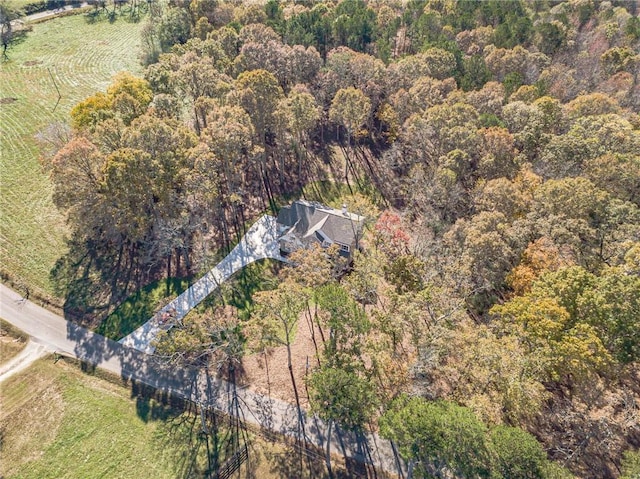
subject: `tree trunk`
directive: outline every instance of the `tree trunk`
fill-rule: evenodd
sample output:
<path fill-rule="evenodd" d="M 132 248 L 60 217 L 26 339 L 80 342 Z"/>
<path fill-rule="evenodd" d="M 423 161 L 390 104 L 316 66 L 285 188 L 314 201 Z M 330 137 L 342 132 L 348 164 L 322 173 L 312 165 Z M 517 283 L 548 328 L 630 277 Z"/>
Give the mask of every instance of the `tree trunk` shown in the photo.
<path fill-rule="evenodd" d="M 333 420 L 328 420 L 327 436 L 326 451 L 325 460 L 327 468 L 328 475 L 330 479 L 333 479 L 333 475 L 331 463 L 330 453 L 331 441 L 331 436 Z"/>
<path fill-rule="evenodd" d="M 321 338 L 326 350 L 326 339 L 318 318 L 318 307 L 316 302 L 314 316 L 316 320 L 316 323 L 320 332 Z"/>
<path fill-rule="evenodd" d="M 306 430 L 305 428 L 304 417 L 303 416 L 298 392 L 292 365 L 291 344 L 289 340 L 289 335 L 287 331 L 287 351 L 288 367 L 293 388 L 298 414 L 299 423 L 301 428 L 304 443 L 306 448 L 307 441 Z"/>
<path fill-rule="evenodd" d="M 320 360 L 318 347 L 315 334 L 315 329 L 313 321 L 313 317 L 310 308 L 309 302 L 307 302 L 307 311 L 305 315 L 307 320 L 307 324 L 309 325 L 311 336 L 314 346 L 315 351 L 315 355 L 319 366 L 320 366 Z"/>
<path fill-rule="evenodd" d="M 178 254 L 176 254 L 176 276 L 179 277 L 180 277 L 181 260 L 181 256 L 178 252 Z"/>
<path fill-rule="evenodd" d="M 170 253 L 167 258 L 167 267 L 166 288 L 166 296 L 170 296 L 170 288 L 171 268 L 172 257 L 171 253 Z"/>

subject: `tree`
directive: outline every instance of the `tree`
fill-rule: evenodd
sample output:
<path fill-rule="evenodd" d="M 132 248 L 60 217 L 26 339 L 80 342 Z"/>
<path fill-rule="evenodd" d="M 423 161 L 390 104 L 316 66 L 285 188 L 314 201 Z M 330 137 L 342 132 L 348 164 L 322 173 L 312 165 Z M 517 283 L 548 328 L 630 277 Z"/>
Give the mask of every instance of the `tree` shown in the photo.
<path fill-rule="evenodd" d="M 636 450 L 629 450 L 625 451 L 621 469 L 621 474 L 620 479 L 635 479 L 640 476 L 640 451 Z"/>
<path fill-rule="evenodd" d="M 431 107 L 444 102 L 449 94 L 456 89 L 455 81 L 451 78 L 442 81 L 429 77 L 421 77 L 413 84 L 409 90 L 409 94 L 412 98 L 412 103 L 414 108 L 414 112 L 422 113 Z"/>
<path fill-rule="evenodd" d="M 512 269 L 526 244 L 526 231 L 511 223 L 503 213 L 483 211 L 467 220 L 463 219 L 458 220 L 452 228 L 445 234 L 445 242 L 457 251 L 477 290 L 488 292 L 502 287 L 508 272 Z"/>
<path fill-rule="evenodd" d="M 492 451 L 495 456 L 494 461 L 494 473 L 497 477 L 513 479 L 542 479 L 546 477 L 545 468 L 547 461 L 546 454 L 541 445 L 532 435 L 521 429 L 515 427 L 497 426 L 490 431 L 489 436 Z"/>
<path fill-rule="evenodd" d="M 101 185 L 103 180 L 105 157 L 97 148 L 84 137 L 79 137 L 73 139 L 58 151 L 56 155 L 51 159 L 50 170 L 51 180 L 54 186 L 53 201 L 57 208 L 66 214 L 66 218 L 76 240 L 80 242 L 95 239 L 96 231 L 102 231 L 99 225 L 108 222 L 109 211 L 105 211 L 104 199 L 101 193 Z"/>
<path fill-rule="evenodd" d="M 481 157 L 478 167 L 480 175 L 487 179 L 502 177 L 512 178 L 519 168 L 516 162 L 517 149 L 516 151 L 514 137 L 504 128 L 493 127 L 480 130 L 481 146 Z"/>
<path fill-rule="evenodd" d="M 280 108 L 285 116 L 287 122 L 287 126 L 294 140 L 293 144 L 294 150 L 298 159 L 298 175 L 299 181 L 302 181 L 302 166 L 307 156 L 306 142 L 310 132 L 317 123 L 320 117 L 320 112 L 317 104 L 314 98 L 303 85 L 296 85 L 291 91 L 287 98 L 281 101 Z"/>
<path fill-rule="evenodd" d="M 620 113 L 620 108 L 618 104 L 614 99 L 607 95 L 602 93 L 582 94 L 571 101 L 564 106 L 565 113 L 570 120 L 574 121 L 583 117 L 587 116 L 608 114 L 610 113 L 615 114 Z"/>
<path fill-rule="evenodd" d="M 274 116 L 279 102 L 283 96 L 283 91 L 274 75 L 266 70 L 259 69 L 241 73 L 237 78 L 235 87 L 239 95 L 240 104 L 250 116 L 255 129 L 255 133 L 261 145 L 265 146 L 268 133 L 272 130 L 275 124 L 275 120 Z"/>
<path fill-rule="evenodd" d="M 333 477 L 330 458 L 331 436 L 332 427 L 335 423 L 347 429 L 360 431 L 373 414 L 376 406 L 376 397 L 371 383 L 354 372 L 337 367 L 323 366 L 312 374 L 308 380 L 309 396 L 312 411 L 329 424 L 326 439 L 326 463 L 330 478 Z"/>
<path fill-rule="evenodd" d="M 502 305 L 494 306 L 491 311 L 499 319 L 502 329 L 519 337 L 530 352 L 544 360 L 549 378 L 555 381 L 566 381 L 570 383 L 583 383 L 596 373 L 604 373 L 612 362 L 612 357 L 605 347 L 597 329 L 583 318 L 570 314 L 571 305 L 575 300 L 572 295 L 558 299 L 548 295 L 536 294 L 535 288 L 532 293 L 523 297 L 517 297 Z M 582 287 L 575 281 L 556 286 L 567 290 Z"/>
<path fill-rule="evenodd" d="M 243 346 L 238 325 L 237 309 L 228 306 L 201 313 L 192 310 L 187 316 L 167 330 L 161 330 L 152 344 L 155 346 L 154 359 L 166 365 L 171 369 L 202 370 L 213 383 L 219 375 L 225 375 L 233 384 L 235 380 L 235 368 L 240 362 Z M 211 409 L 201 404 L 197 404 L 201 421 L 193 432 L 199 437 L 196 445 L 186 443 L 182 446 L 195 447 L 194 455 L 203 456 L 201 440 L 206 444 L 206 451 L 207 469 L 199 471 L 195 460 L 183 474 L 196 474 L 204 476 L 219 470 L 221 461 L 239 448 L 241 441 L 246 441 L 246 433 L 237 413 L 237 399 L 235 387 L 223 393 L 231 392 L 228 405 L 230 414 L 229 422 L 222 424 Z M 208 394 L 218 394 L 215 385 Z M 193 374 L 195 382 L 201 377 L 197 374 Z"/>
<path fill-rule="evenodd" d="M 359 132 L 360 128 L 366 123 L 369 117 L 371 108 L 370 100 L 366 97 L 362 91 L 352 87 L 339 90 L 332 101 L 329 113 L 329 118 L 334 122 L 344 127 L 347 132 L 347 144 L 350 145 L 352 137 L 356 136 Z"/>
<path fill-rule="evenodd" d="M 538 188 L 530 217 L 539 235 L 545 236 L 572 253 L 574 261 L 591 271 L 596 271 L 606 264 L 618 264 L 627 248 L 626 244 L 637 232 L 640 212 L 634 204 L 611 198 L 609 193 L 596 187 L 584 177 L 577 177 L 548 181 Z"/>
<path fill-rule="evenodd" d="M 441 48 L 429 48 L 420 54 L 421 58 L 427 63 L 431 77 L 439 80 L 443 80 L 450 77 L 454 74 L 456 67 L 456 62 L 453 54 Z"/>
<path fill-rule="evenodd" d="M 242 184 L 245 176 L 242 172 L 243 163 L 242 159 L 251 149 L 254 130 L 251 120 L 247 113 L 239 107 L 225 107 L 214 108 L 206 117 L 207 127 L 202 136 L 213 152 L 223 163 L 223 172 L 229 192 L 234 192 Z M 237 179 L 241 180 L 239 184 Z"/>
<path fill-rule="evenodd" d="M 569 313 L 573 323 L 583 322 L 594 328 L 602 342 L 616 359 L 623 363 L 628 363 L 640 357 L 640 337 L 634 325 L 634 321 L 640 301 L 640 280 L 636 275 L 626 275 L 623 268 L 607 268 L 599 277 L 577 266 L 563 269 L 543 275 L 533 286 L 532 293 L 536 297 L 554 297 Z"/>
<path fill-rule="evenodd" d="M 157 215 L 157 207 L 158 199 L 155 195 L 165 190 L 154 181 L 161 176 L 161 165 L 148 153 L 140 150 L 124 148 L 114 152 L 108 156 L 104 168 L 104 178 L 101 188 L 107 199 L 114 216 L 111 226 L 115 234 L 136 243 L 145 240 Z"/>
<path fill-rule="evenodd" d="M 122 120 L 126 125 L 130 124 L 132 120 L 143 114 L 147 109 L 153 98 L 153 93 L 147 81 L 143 79 L 135 77 L 129 73 L 123 72 L 115 76 L 111 84 L 107 89 L 107 97 L 112 103 L 112 107 L 115 113 L 119 115 Z"/>
<path fill-rule="evenodd" d="M 190 37 L 191 29 L 191 19 L 189 14 L 186 9 L 175 7 L 168 7 L 165 11 L 160 19 L 157 29 L 157 33 L 161 49 L 165 52 L 169 51 L 173 45 L 186 43 Z"/>
<path fill-rule="evenodd" d="M 338 90 L 332 101 L 329 111 L 329 116 L 330 120 L 339 125 L 343 126 L 347 132 L 347 145 L 351 147 L 351 139 L 361 133 L 360 128 L 368 121 L 371 111 L 371 103 L 361 90 L 353 87 Z M 345 180 L 349 183 L 349 169 L 353 169 L 352 161 L 345 152 Z"/>
<path fill-rule="evenodd" d="M 640 207 L 640 155 L 615 153 L 609 153 L 602 156 L 587 161 L 585 167 L 586 176 L 598 187 L 607 191 L 624 201 L 631 201 Z"/>
<path fill-rule="evenodd" d="M 98 92 L 74 106 L 70 112 L 73 128 L 77 130 L 94 128 L 99 122 L 114 116 L 111 109 L 112 101 L 108 96 L 101 92 Z"/>
<path fill-rule="evenodd" d="M 94 131 L 99 123 L 110 118 L 118 117 L 125 125 L 129 125 L 134 119 L 145 113 L 153 98 L 153 93 L 149 84 L 146 80 L 135 77 L 128 73 L 120 73 L 114 77 L 112 84 L 108 87 L 106 93 L 99 92 L 75 105 L 71 111 L 72 125 L 76 130 L 85 130 Z"/>
<path fill-rule="evenodd" d="M 560 21 L 554 21 L 552 22 L 543 22 L 536 25 L 535 30 L 536 30 L 535 43 L 539 50 L 546 55 L 552 55 L 562 46 L 566 39 L 566 28 Z"/>
<path fill-rule="evenodd" d="M 471 410 L 446 401 L 427 401 L 418 397 L 401 396 L 393 402 L 389 408 L 379 420 L 381 435 L 395 442 L 402 457 L 416 466 L 423 478 L 432 476 L 442 479 L 449 476 L 449 470 L 457 477 L 465 478 L 490 477 L 490 458 L 485 439 L 487 427 L 475 417 Z"/>
<path fill-rule="evenodd" d="M 376 404 L 376 395 L 370 382 L 366 379 L 360 377 L 357 373 L 336 367 L 325 366 L 314 372 L 310 377 L 308 381 L 312 410 L 319 415 L 321 419 L 330 422 L 334 422 L 349 430 L 361 430 L 374 413 Z"/>
<path fill-rule="evenodd" d="M 302 434 L 302 440 L 306 443 L 305 423 L 294 373 L 291 346 L 300 316 L 305 306 L 305 298 L 301 291 L 292 284 L 287 282 L 280 284 L 276 290 L 258 292 L 253 298 L 255 302 L 249 323 L 244 327 L 244 333 L 253 349 L 260 350 L 273 346 L 285 346 L 287 350 L 287 364 L 294 393 L 298 414 L 299 424 Z"/>
<path fill-rule="evenodd" d="M 568 261 L 562 257 L 559 248 L 545 236 L 529 244 L 523 253 L 520 262 L 509 274 L 506 279 L 508 284 L 514 291 L 516 295 L 523 295 L 529 292 L 534 282 L 543 274 L 550 271 L 555 271 L 564 266 L 568 266 Z"/>
<path fill-rule="evenodd" d="M 432 356 L 429 376 L 431 381 L 427 387 L 428 395 L 455 401 L 471 409 L 483 421 L 494 424 L 516 424 L 534 419 L 540 412 L 549 396 L 541 382 L 546 379 L 546 358 L 541 355 L 532 354 L 525 341 L 516 334 L 497 334 L 489 327 L 474 324 L 464 318 L 455 322 L 455 326 L 442 327 L 453 321 L 446 317 L 438 321 L 432 321 L 428 333 L 423 334 L 423 342 L 421 350 Z"/>
<path fill-rule="evenodd" d="M 160 332 L 154 342 L 156 348 L 154 353 L 159 359 L 175 366 L 187 366 L 204 367 L 219 372 L 223 367 L 232 365 L 229 363 L 239 361 L 242 348 L 242 344 L 238 329 L 237 318 L 237 312 L 230 306 L 201 314 L 193 311 L 171 328 Z"/>
<path fill-rule="evenodd" d="M 332 282 L 324 285 L 317 289 L 315 298 L 325 327 L 329 328 L 329 339 L 325 345 L 325 352 L 324 356 L 326 363 L 329 367 L 337 367 L 347 369 L 362 369 L 362 355 L 363 339 L 370 326 L 369 320 L 361 307 L 349 297 L 346 290 L 340 285 Z"/>
<path fill-rule="evenodd" d="M 376 19 L 376 13 L 362 0 L 343 0 L 338 4 L 333 13 L 334 18 L 333 23 L 333 34 L 334 42 L 338 45 L 343 45 L 358 51 L 364 51 L 368 44 L 372 42 Z"/>

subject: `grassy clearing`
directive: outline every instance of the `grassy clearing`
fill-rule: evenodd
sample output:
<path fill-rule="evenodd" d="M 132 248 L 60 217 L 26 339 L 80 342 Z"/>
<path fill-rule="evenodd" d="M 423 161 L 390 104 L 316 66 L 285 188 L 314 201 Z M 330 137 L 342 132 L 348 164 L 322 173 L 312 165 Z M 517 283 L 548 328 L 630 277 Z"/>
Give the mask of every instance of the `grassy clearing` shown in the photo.
<path fill-rule="evenodd" d="M 27 335 L 4 320 L 0 319 L 0 364 L 3 364 L 18 354 L 26 345 L 28 339 Z"/>
<path fill-rule="evenodd" d="M 146 286 L 128 298 L 112 313 L 101 323 L 96 332 L 112 339 L 118 340 L 132 332 L 151 318 L 156 311 L 183 292 L 188 288 L 189 282 L 185 279 L 172 278 L 164 280 L 157 281 Z"/>
<path fill-rule="evenodd" d="M 199 441 L 200 421 L 197 417 L 132 393 L 130 389 L 100 378 L 82 373 L 75 364 L 62 361 L 55 362 L 49 357 L 35 363 L 31 368 L 7 380 L 0 391 L 0 430 L 3 445 L 0 477 L 28 479 L 147 477 L 159 478 L 186 477 L 203 477 L 205 448 Z M 290 446 L 274 443 L 250 432 L 250 461 L 241 467 L 242 477 L 269 479 L 280 477 L 319 478 L 326 477 L 322 456 L 301 463 L 297 454 Z M 338 468 L 338 477 L 348 477 L 343 473 Z"/>
<path fill-rule="evenodd" d="M 3 384 L 1 395 L 3 407 L 0 415 L 3 435 L 3 459 L 0 466 L 0 476 L 17 478 L 138 477 L 143 469 L 145 477 L 173 478 L 171 465 L 156 440 L 162 421 L 145 421 L 136 414 L 135 400 L 130 398 L 128 390 L 97 378 L 85 375 L 76 368 L 61 361 L 55 364 L 51 357 L 36 363 L 24 373 L 12 377 Z"/>
<path fill-rule="evenodd" d="M 282 263 L 271 259 L 265 259 L 253 263 L 249 265 L 233 275 L 223 286 L 220 291 L 220 295 L 213 295 L 210 301 L 216 301 L 231 305 L 238 308 L 241 319 L 248 319 L 253 301 L 252 297 L 256 292 L 276 288 L 278 281 L 278 272 L 282 267 Z M 206 307 L 208 302 L 204 302 Z"/>
<path fill-rule="evenodd" d="M 142 69 L 138 62 L 141 23 L 129 23 L 122 19 L 112 23 L 103 21 L 89 25 L 82 15 L 55 19 L 35 25 L 27 39 L 9 50 L 9 61 L 3 63 L 0 72 L 0 158 L 1 183 L 0 208 L 3 217 L 0 223 L 0 265 L 12 277 L 46 293 L 53 293 L 49 273 L 56 261 L 65 251 L 64 236 L 66 231 L 63 217 L 52 203 L 52 186 L 47 175 L 41 167 L 35 135 L 55 121 L 66 121 L 69 111 L 77 102 L 99 90 L 104 90 L 116 73 L 124 70 L 140 74 Z M 53 77 L 62 97 L 56 108 L 57 94 Z"/>

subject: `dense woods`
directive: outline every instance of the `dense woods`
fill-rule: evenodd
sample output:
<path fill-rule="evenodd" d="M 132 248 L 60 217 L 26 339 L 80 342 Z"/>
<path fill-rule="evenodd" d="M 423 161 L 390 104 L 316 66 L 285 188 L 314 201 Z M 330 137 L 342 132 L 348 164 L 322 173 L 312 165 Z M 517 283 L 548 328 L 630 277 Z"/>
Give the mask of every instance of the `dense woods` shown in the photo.
<path fill-rule="evenodd" d="M 500 1 L 444 0 L 308 2 L 287 3 L 270 0 L 265 5 L 179 0 L 154 8 L 143 33 L 145 78 L 121 74 L 110 87 L 78 104 L 72 111 L 72 129 L 48 132 L 54 147 L 45 160 L 55 184 L 55 203 L 67 212 L 72 231 L 72 254 L 56 270 L 70 309 L 81 309 L 72 292 L 78 281 L 90 278 L 103 304 L 115 304 L 136 288 L 158 278 L 197 274 L 211 253 L 232 245 L 255 216 L 305 193 L 305 186 L 324 179 L 346 184 L 349 206 L 369 218 L 368 233 L 348 275 L 337 274 L 328 254 L 318 250 L 297 257 L 298 268 L 282 271 L 279 285 L 255 295 L 251 313 L 240 321 L 247 347 L 288 346 L 296 326 L 320 331 L 308 385 L 311 406 L 322 418 L 348 429 L 370 428 L 397 442 L 400 452 L 426 477 L 554 477 L 631 478 L 638 474 L 640 435 L 640 27 L 636 2 L 587 0 L 555 1 Z M 213 314 L 177 331 L 183 343 L 218 344 L 210 355 L 191 349 L 188 357 L 220 359 L 220 329 Z M 99 321 L 102 309 L 98 307 L 87 312 Z M 303 388 L 291 375 L 296 397 Z M 172 344 L 166 350 L 183 357 Z"/>

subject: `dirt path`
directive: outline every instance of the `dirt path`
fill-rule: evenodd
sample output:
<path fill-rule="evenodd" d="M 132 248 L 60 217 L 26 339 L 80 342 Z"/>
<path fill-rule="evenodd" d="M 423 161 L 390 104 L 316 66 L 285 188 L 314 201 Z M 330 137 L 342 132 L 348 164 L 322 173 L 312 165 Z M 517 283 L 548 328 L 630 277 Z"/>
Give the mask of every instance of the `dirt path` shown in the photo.
<path fill-rule="evenodd" d="M 32 363 L 48 354 L 52 351 L 44 345 L 30 340 L 22 351 L 16 356 L 0 367 L 0 383 L 17 373 L 29 367 Z"/>

